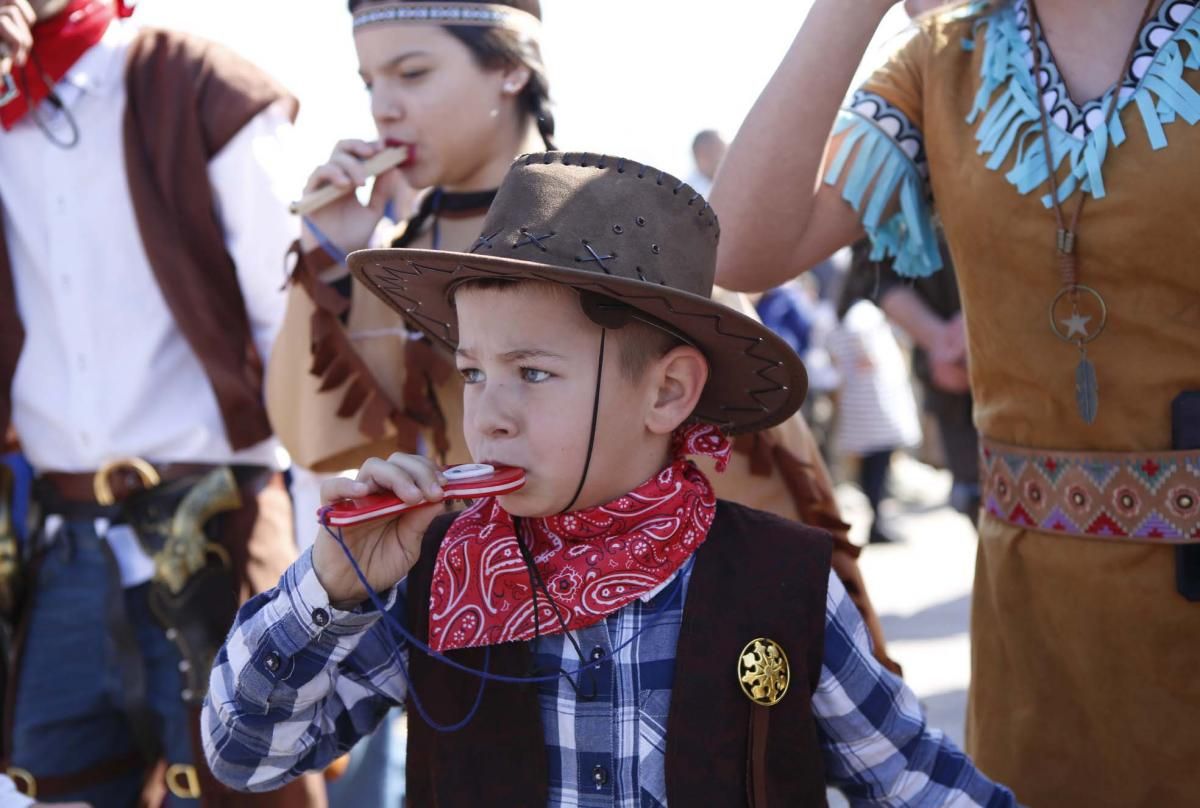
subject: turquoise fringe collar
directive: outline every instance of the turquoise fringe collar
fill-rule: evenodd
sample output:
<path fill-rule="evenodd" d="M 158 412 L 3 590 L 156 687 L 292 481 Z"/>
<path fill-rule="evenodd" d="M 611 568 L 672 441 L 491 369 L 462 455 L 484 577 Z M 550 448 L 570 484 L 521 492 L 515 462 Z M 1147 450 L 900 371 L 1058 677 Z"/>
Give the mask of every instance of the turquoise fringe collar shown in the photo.
<path fill-rule="evenodd" d="M 976 136 L 978 153 L 987 156 L 986 167 L 995 171 L 1010 163 L 1006 178 L 1023 195 L 1049 183 L 1038 97 L 1026 58 L 1029 46 L 1021 39 L 1012 7 L 1006 6 L 976 22 L 976 35 L 983 29 L 984 47 L 980 74 L 982 81 L 966 123 L 973 125 L 979 120 Z M 1118 111 L 1135 102 L 1154 150 L 1168 146 L 1165 126 L 1178 117 L 1193 125 L 1200 120 L 1200 95 L 1184 80 L 1184 70 L 1200 69 L 1200 7 L 1183 22 L 1169 40 L 1161 45 L 1136 90 L 1118 100 Z M 1106 195 L 1101 169 L 1109 146 L 1118 147 L 1127 137 L 1117 114 L 1109 126 L 1101 124 L 1084 139 L 1075 138 L 1051 122 L 1050 137 L 1052 163 L 1057 170 L 1068 159 L 1071 172 L 1058 189 L 1061 202 L 1078 188 L 1098 199 Z M 1048 188 L 1042 196 L 1043 205 L 1050 208 L 1052 201 Z"/>
<path fill-rule="evenodd" d="M 871 260 L 891 259 L 896 273 L 908 276 L 928 276 L 942 267 L 927 184 L 908 154 L 872 120 L 852 110 L 842 110 L 833 129 L 835 135 L 845 135 L 824 179 L 833 186 L 845 177 L 841 196 L 861 215 L 864 228 L 872 243 Z M 975 137 L 988 169 L 998 171 L 1007 165 L 1006 178 L 1023 196 L 1049 184 L 1038 98 L 1026 59 L 1027 46 L 1021 38 L 1011 5 L 1006 5 L 975 22 L 973 39 L 961 43 L 966 50 L 974 49 L 983 31 L 982 81 L 966 123 L 979 123 Z M 1200 120 L 1200 95 L 1183 79 L 1184 71 L 1200 68 L 1200 10 L 1199 6 L 1160 48 L 1135 91 L 1118 100 L 1119 109 L 1135 102 L 1154 150 L 1168 145 L 1165 126 L 1180 118 L 1193 125 Z M 1052 123 L 1049 135 L 1052 163 L 1057 170 L 1068 159 L 1071 173 L 1059 187 L 1060 201 L 1079 188 L 1098 199 L 1106 195 L 1101 169 L 1109 147 L 1118 147 L 1127 136 L 1117 115 L 1110 124 L 1097 127 L 1084 139 L 1075 138 Z M 1040 199 L 1047 208 L 1053 206 L 1048 187 Z M 885 219 L 884 212 L 897 199 L 896 210 Z"/>

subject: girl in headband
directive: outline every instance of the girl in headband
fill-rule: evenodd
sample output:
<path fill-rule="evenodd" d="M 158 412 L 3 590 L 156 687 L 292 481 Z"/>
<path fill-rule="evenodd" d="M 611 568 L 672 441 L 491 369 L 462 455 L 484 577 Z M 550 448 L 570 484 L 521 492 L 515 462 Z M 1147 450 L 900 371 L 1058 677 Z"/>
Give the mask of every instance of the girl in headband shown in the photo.
<path fill-rule="evenodd" d="M 345 254 L 370 245 L 385 218 L 401 220 L 399 228 L 385 236 L 383 245 L 465 250 L 479 235 L 480 224 L 504 172 L 518 154 L 551 148 L 554 126 L 538 41 L 540 9 L 538 0 L 514 0 L 510 3 L 383 3 L 352 0 L 354 43 L 379 136 L 373 141 L 350 139 L 339 142 L 328 160 L 311 174 L 306 193 L 331 185 L 350 191 L 371 181 L 365 163 L 390 147 L 403 147 L 409 154 L 402 164 L 378 175 L 365 205 L 351 192 L 304 217 L 288 310 L 268 379 L 268 404 L 276 430 L 298 465 L 324 473 L 355 466 L 367 457 L 427 445 L 443 460 L 463 460 L 462 442 L 444 426 L 457 420 L 443 409 L 459 398 L 450 358 L 407 336 L 375 301 L 358 293 L 344 268 Z M 425 189 L 414 212 L 391 209 L 408 188 Z"/>

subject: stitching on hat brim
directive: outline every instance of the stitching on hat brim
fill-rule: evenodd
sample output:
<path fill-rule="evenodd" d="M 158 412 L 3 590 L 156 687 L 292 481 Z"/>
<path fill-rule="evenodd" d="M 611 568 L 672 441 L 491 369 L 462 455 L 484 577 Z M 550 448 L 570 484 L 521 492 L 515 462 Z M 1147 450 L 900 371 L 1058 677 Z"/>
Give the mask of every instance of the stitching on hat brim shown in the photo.
<path fill-rule="evenodd" d="M 455 314 L 446 292 L 452 285 L 472 277 L 498 277 L 546 281 L 607 294 L 670 323 L 670 316 L 708 320 L 707 330 L 674 325 L 694 337 L 710 362 L 711 379 L 725 379 L 725 385 L 710 385 L 697 409 L 697 417 L 720 425 L 732 434 L 768 428 L 786 420 L 800 407 L 807 389 L 807 374 L 799 358 L 787 343 L 756 321 L 713 300 L 670 287 L 522 260 L 430 250 L 375 249 L 352 252 L 348 263 L 353 274 L 372 292 L 415 326 L 453 350 L 456 340 Z M 723 353 L 706 347 L 728 346 L 733 339 L 744 345 L 737 357 L 722 361 Z M 743 391 L 744 405 L 714 392 L 730 388 L 730 380 L 741 379 L 736 388 Z M 755 370 L 742 366 L 745 359 L 759 364 Z M 784 389 L 789 378 L 797 382 Z M 763 399 L 776 398 L 773 405 Z M 782 375 L 783 382 L 771 377 Z"/>

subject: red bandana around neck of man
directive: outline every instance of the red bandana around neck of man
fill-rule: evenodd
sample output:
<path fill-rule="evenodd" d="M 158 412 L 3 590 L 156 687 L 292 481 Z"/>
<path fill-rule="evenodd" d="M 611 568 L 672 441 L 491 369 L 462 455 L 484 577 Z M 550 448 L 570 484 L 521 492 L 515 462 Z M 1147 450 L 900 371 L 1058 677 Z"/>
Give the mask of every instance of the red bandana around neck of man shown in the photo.
<path fill-rule="evenodd" d="M 133 13 L 133 5 L 120 0 L 72 0 L 63 11 L 51 18 L 37 23 L 32 28 L 33 48 L 24 66 L 13 66 L 18 94 L 0 108 L 0 126 L 9 131 L 33 107 L 49 96 L 52 87 L 60 81 L 83 54 L 100 41 L 112 20 L 117 16 L 126 17 Z"/>
<path fill-rule="evenodd" d="M 605 504 L 542 518 L 521 519 L 522 533 L 546 592 L 539 588 L 534 598 L 529 570 L 523 560 L 514 520 L 494 498 L 480 499 L 458 517 L 449 528 L 434 563 L 430 594 L 429 643 L 437 652 L 524 640 L 589 627 L 665 583 L 706 538 L 714 518 L 716 499 L 708 479 L 685 455 L 707 455 L 716 458 L 718 471 L 724 470 L 730 455 L 730 442 L 712 425 L 695 425 L 679 431 L 674 438 L 673 462 L 631 492 Z M 558 610 L 557 616 L 545 595 L 548 590 Z"/>

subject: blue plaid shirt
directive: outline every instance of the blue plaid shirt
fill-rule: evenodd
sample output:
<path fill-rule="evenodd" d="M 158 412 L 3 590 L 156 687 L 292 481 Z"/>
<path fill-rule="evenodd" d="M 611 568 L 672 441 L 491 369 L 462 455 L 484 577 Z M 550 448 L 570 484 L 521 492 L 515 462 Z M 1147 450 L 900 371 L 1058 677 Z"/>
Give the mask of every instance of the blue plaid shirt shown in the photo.
<path fill-rule="evenodd" d="M 400 666 L 409 652 L 397 646 L 378 612 L 334 610 L 312 569 L 309 550 L 286 572 L 277 588 L 247 601 L 215 662 L 202 720 L 202 737 L 209 762 L 218 779 L 240 790 L 262 791 L 276 788 L 306 771 L 322 768 L 375 728 L 389 708 L 405 700 L 406 682 Z M 551 806 L 646 808 L 666 805 L 666 728 L 674 669 L 674 654 L 693 560 L 680 569 L 682 597 L 661 589 L 595 625 L 572 633 L 579 651 L 561 634 L 539 639 L 533 651 L 540 671 L 575 670 L 581 652 L 588 661 L 609 655 L 652 621 L 655 625 L 597 669 L 541 685 L 540 698 L 549 764 Z M 941 732 L 928 728 L 913 692 L 874 659 L 863 622 L 837 577 L 831 574 L 827 596 L 824 662 L 813 701 L 828 783 L 841 789 L 854 805 L 911 806 L 1015 806 L 1013 794 L 985 778 Z M 387 609 L 404 620 L 403 585 L 389 592 Z"/>

